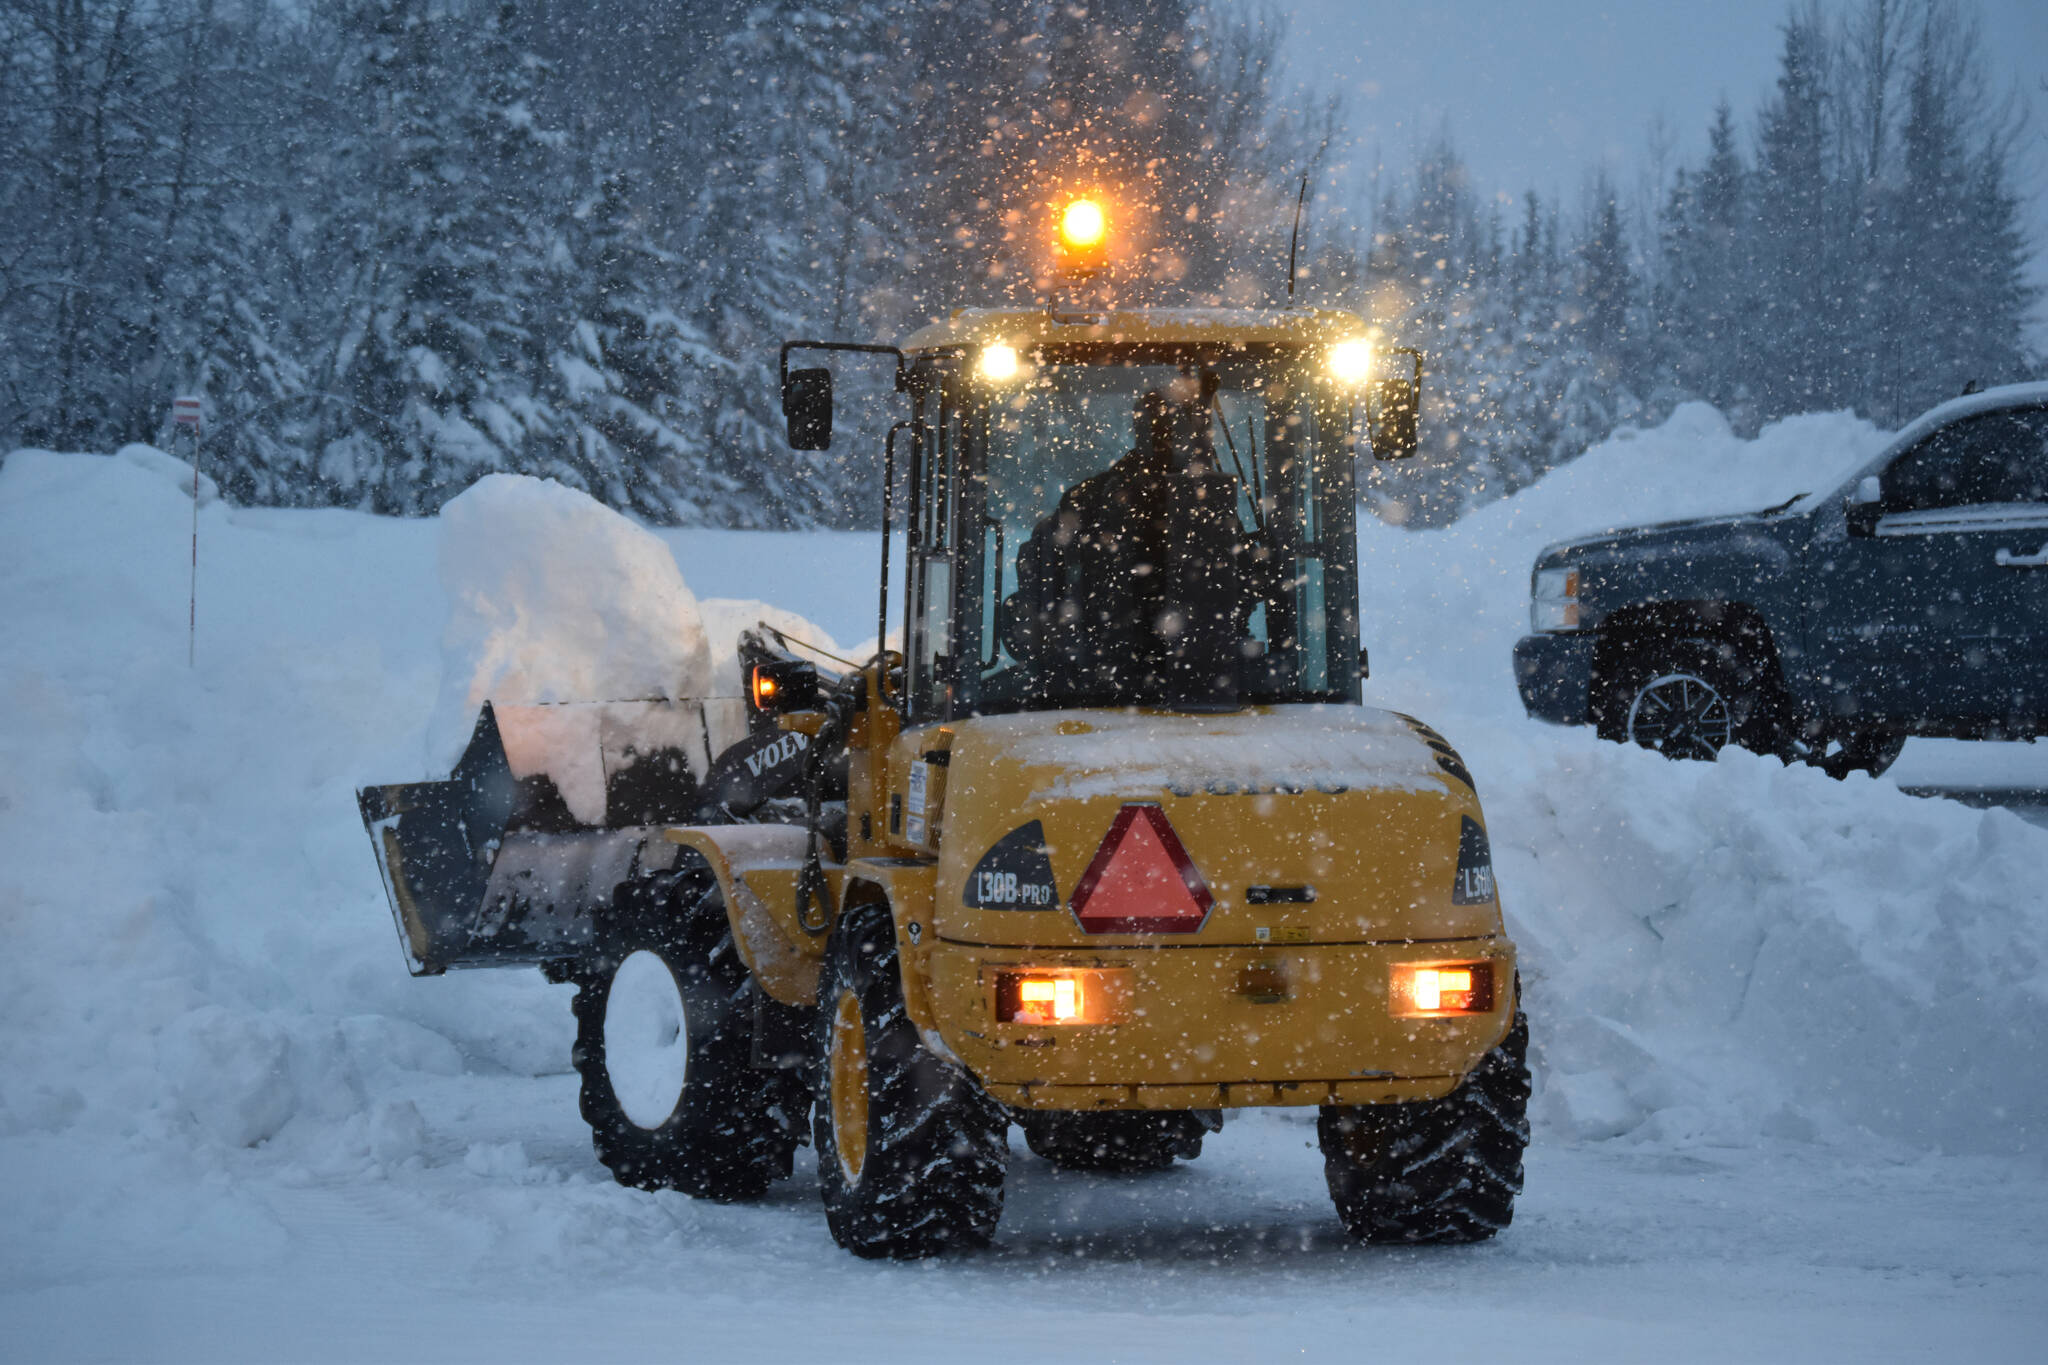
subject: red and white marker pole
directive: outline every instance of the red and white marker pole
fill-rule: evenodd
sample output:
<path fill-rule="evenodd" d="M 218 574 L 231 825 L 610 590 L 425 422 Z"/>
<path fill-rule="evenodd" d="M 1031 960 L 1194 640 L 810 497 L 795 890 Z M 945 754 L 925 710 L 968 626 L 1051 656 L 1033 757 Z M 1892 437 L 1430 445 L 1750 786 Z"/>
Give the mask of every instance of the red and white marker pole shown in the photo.
<path fill-rule="evenodd" d="M 191 581 L 188 608 L 188 668 L 196 666 L 196 591 L 198 535 L 200 492 L 200 441 L 202 402 L 199 396 L 177 396 L 173 403 L 174 430 L 188 434 L 192 458 L 193 482 L 191 549 Z"/>

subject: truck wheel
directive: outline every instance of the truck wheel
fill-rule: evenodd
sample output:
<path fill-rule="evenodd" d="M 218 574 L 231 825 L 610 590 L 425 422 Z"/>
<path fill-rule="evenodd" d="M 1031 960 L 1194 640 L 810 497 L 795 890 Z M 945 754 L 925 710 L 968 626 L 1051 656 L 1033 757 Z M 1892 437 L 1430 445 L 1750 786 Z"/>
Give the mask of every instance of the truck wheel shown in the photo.
<path fill-rule="evenodd" d="M 803 1108 L 804 1081 L 796 1072 L 755 1069 L 751 1064 L 753 1016 L 745 967 L 739 960 L 715 878 L 702 871 L 621 887 L 614 915 L 600 925 L 600 949 L 577 967 L 573 1006 L 579 1030 L 572 1057 L 582 1080 L 581 1110 L 592 1131 L 596 1155 L 621 1184 L 646 1189 L 670 1189 L 721 1202 L 758 1198 L 774 1180 L 789 1175 Z"/>
<path fill-rule="evenodd" d="M 1042 1112 L 1019 1114 L 1018 1119 L 1032 1152 L 1053 1165 L 1068 1170 L 1119 1173 L 1137 1173 L 1167 1169 L 1176 1159 L 1192 1160 L 1200 1155 L 1204 1135 L 1221 1125 L 1198 1114 L 1186 1112 L 1109 1111 L 1105 1112 Z"/>
<path fill-rule="evenodd" d="M 1763 753 L 1772 751 L 1773 710 L 1766 671 L 1728 643 L 1702 638 L 1662 642 L 1636 650 L 1627 657 L 1608 688 L 1600 710 L 1599 729 L 1603 738 L 1641 745 L 1676 759 L 1712 760 L 1729 743 Z"/>
<path fill-rule="evenodd" d="M 895 929 L 885 908 L 857 907 L 836 928 L 826 951 L 816 1028 L 814 1128 L 821 1192 L 832 1234 L 840 1246 L 864 1258 L 914 1259 L 988 1243 L 1000 1217 L 1007 1156 L 1007 1115 L 963 1069 L 926 1049 L 904 1010 Z"/>
<path fill-rule="evenodd" d="M 1357 1240 L 1379 1244 L 1466 1243 L 1487 1239 L 1511 1223 L 1515 1198 L 1523 1184 L 1523 1154 L 1529 1135 L 1526 1112 L 1531 1086 L 1526 1062 L 1527 1018 L 1518 1011 L 1509 1033 L 1450 1096 L 1434 1101 L 1349 1107 L 1324 1107 L 1319 1114 L 1318 1135 L 1332 1199 L 1347 1230 Z"/>
<path fill-rule="evenodd" d="M 1856 771 L 1864 771 L 1875 777 L 1886 771 L 1899 757 L 1906 739 L 1904 735 L 1883 732 L 1853 731 L 1829 740 L 1803 747 L 1795 747 L 1793 756 L 1818 768 L 1829 776 L 1839 780 Z"/>

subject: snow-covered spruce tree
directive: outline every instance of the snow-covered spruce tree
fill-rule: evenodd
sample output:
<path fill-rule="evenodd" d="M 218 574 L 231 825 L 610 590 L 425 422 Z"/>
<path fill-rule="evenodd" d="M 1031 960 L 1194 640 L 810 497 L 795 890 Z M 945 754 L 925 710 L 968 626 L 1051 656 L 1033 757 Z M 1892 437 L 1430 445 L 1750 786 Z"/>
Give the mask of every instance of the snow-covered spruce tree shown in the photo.
<path fill-rule="evenodd" d="M 344 87 L 356 95 L 355 137 L 342 162 L 356 177 L 346 209 L 351 251 L 339 334 L 318 370 L 325 420 L 319 471 L 337 493 L 384 512 L 430 512 L 484 471 L 519 467 L 526 440 L 547 417 L 535 398 L 534 296 L 546 271 L 551 238 L 531 211 L 547 147 L 519 93 L 526 61 L 505 39 L 503 11 L 476 25 L 420 0 L 359 0 L 344 26 L 360 64 Z"/>
<path fill-rule="evenodd" d="M 1710 125 L 1708 156 L 1695 173 L 1680 170 L 1660 217 L 1661 270 L 1654 298 L 1654 370 L 1685 395 L 1704 398 L 1722 408 L 1740 425 L 1747 425 L 1745 409 L 1753 402 L 1738 343 L 1751 278 L 1747 232 L 1753 220 L 1748 209 L 1749 174 L 1741 156 L 1731 105 L 1723 98 Z"/>
<path fill-rule="evenodd" d="M 167 126 L 165 93 L 175 67 L 170 42 L 177 10 L 130 3 L 92 5 L 53 0 L 15 0 L 0 11 L 0 47 L 7 85 L 0 103 L 0 203 L 7 229 L 0 251 L 0 333 L 9 339 L 0 362 L 0 432 L 16 441 L 74 449 L 104 448 L 152 436 L 162 408 L 152 391 L 129 380 L 148 365 L 153 346 L 150 314 L 167 281 L 156 267 L 166 227 L 167 204 L 156 163 Z"/>
<path fill-rule="evenodd" d="M 1974 26 L 1956 23 L 1944 6 L 1933 6 L 1925 17 L 1908 67 L 1904 115 L 1899 133 L 1899 173 L 1880 247 L 1899 305 L 1900 325 L 1929 341 L 1900 357 L 1872 395 L 1874 410 L 1894 421 L 1961 391 L 1965 383 L 1996 384 L 2025 376 L 2022 324 L 2035 295 L 2025 280 L 2025 248 L 2010 171 L 2016 123 L 1986 100 Z"/>
<path fill-rule="evenodd" d="M 653 246 L 642 209 L 636 209 L 629 175 L 613 171 L 577 213 L 574 260 L 570 264 L 572 316 L 556 338 L 547 384 L 560 419 L 551 438 L 560 462 L 586 472 L 573 479 L 609 504 L 658 523 L 724 522 L 734 516 L 740 485 L 705 462 L 702 447 L 691 435 L 698 412 L 685 396 L 700 394 L 727 368 L 700 332 L 664 300 L 673 265 Z"/>
<path fill-rule="evenodd" d="M 1753 307 L 1744 310 L 1748 322 L 1738 334 L 1741 353 L 1753 360 L 1757 390 L 1767 413 L 1780 414 L 1831 406 L 1837 398 L 1836 371 L 1830 352 L 1839 334 L 1838 262 L 1829 248 L 1826 83 L 1828 55 L 1825 35 L 1816 12 L 1794 12 L 1785 22 L 1776 94 L 1759 117 L 1750 258 Z"/>

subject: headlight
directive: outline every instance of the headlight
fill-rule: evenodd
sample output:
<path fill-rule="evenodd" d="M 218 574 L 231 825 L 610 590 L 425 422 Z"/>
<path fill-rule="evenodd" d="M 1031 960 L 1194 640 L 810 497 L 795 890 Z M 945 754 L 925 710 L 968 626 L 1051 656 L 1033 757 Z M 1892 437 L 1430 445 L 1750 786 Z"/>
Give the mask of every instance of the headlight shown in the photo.
<path fill-rule="evenodd" d="M 979 372 L 986 379 L 996 382 L 1002 382 L 1014 379 L 1021 369 L 1021 360 L 1016 349 L 1006 344 L 996 343 L 984 347 L 980 353 L 978 363 Z"/>
<path fill-rule="evenodd" d="M 1370 373 L 1372 360 L 1370 343 L 1362 338 L 1338 342 L 1329 349 L 1326 362 L 1330 373 L 1338 382 L 1347 386 L 1361 385 Z"/>
<path fill-rule="evenodd" d="M 1579 597 L 1580 575 L 1578 568 L 1555 568 L 1536 571 L 1531 609 L 1531 629 L 1540 633 L 1578 630 L 1581 625 Z"/>

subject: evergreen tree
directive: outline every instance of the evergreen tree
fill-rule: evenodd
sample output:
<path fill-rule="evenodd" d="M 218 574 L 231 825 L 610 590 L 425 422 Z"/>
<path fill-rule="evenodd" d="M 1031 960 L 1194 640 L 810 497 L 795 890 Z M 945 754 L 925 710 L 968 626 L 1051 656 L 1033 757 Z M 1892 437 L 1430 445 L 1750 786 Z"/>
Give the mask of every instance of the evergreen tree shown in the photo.
<path fill-rule="evenodd" d="M 1826 99 L 1826 39 L 1816 10 L 1795 11 L 1784 24 L 1777 93 L 1761 114 L 1756 165 L 1755 214 L 1750 255 L 1753 268 L 1754 307 L 1744 311 L 1750 322 L 1738 331 L 1738 346 L 1758 361 L 1759 393 L 1767 409 L 1777 414 L 1829 405 L 1834 396 L 1828 351 L 1838 323 L 1831 288 L 1835 264 L 1827 250 Z"/>

